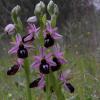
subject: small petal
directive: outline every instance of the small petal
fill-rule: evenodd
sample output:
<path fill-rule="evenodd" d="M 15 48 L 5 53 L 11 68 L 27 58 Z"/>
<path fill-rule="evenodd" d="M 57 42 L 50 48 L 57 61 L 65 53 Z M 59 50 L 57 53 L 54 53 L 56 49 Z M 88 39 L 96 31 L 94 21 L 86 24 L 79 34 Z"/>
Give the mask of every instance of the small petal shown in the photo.
<path fill-rule="evenodd" d="M 34 34 L 34 36 L 38 37 L 39 32 L 40 28 L 41 27 L 37 28 Z"/>
<path fill-rule="evenodd" d="M 47 60 L 46 60 L 49 64 L 51 66 L 56 66 L 56 63 L 49 59 Z"/>
<path fill-rule="evenodd" d="M 22 35 L 18 34 L 16 36 L 16 43 L 19 45 L 22 40 L 21 36 Z"/>
<path fill-rule="evenodd" d="M 47 33 L 45 30 L 43 33 L 44 39 L 46 37 Z"/>
<path fill-rule="evenodd" d="M 69 62 L 63 58 L 59 58 L 59 62 L 62 64 L 67 64 Z"/>
<path fill-rule="evenodd" d="M 38 61 L 41 61 L 41 57 L 39 56 L 35 56 L 34 59 Z"/>
<path fill-rule="evenodd" d="M 41 57 L 44 58 L 45 56 L 45 50 L 47 50 L 43 47 L 41 47 L 40 50 Z"/>
<path fill-rule="evenodd" d="M 18 57 L 17 62 L 19 65 L 23 65 L 24 63 L 24 59 L 19 58 Z"/>
<path fill-rule="evenodd" d="M 40 64 L 40 62 L 38 61 L 34 61 L 36 62 L 33 62 L 31 66 L 33 67 L 31 68 L 38 68 Z"/>
<path fill-rule="evenodd" d="M 66 82 L 65 78 L 63 74 L 64 73 L 61 73 L 59 79 L 64 82 L 65 81 Z"/>
<path fill-rule="evenodd" d="M 52 28 L 50 24 L 51 23 L 47 23 L 47 31 L 51 30 Z"/>
<path fill-rule="evenodd" d="M 56 52 L 55 50 L 54 56 L 58 58 L 62 58 L 63 56 L 63 52 Z"/>
<path fill-rule="evenodd" d="M 31 39 L 34 38 L 33 34 L 32 33 L 28 34 L 26 37 L 25 35 L 24 42 L 26 42 L 33 40 Z"/>
<path fill-rule="evenodd" d="M 27 48 L 32 48 L 33 46 L 34 45 L 24 44 L 24 47 Z"/>
<path fill-rule="evenodd" d="M 71 79 L 72 79 L 73 76 L 70 69 L 67 69 L 69 70 L 65 70 L 60 76 L 62 80 L 63 79 L 62 81 L 65 81 L 63 80 L 67 81 Z"/>
<path fill-rule="evenodd" d="M 60 52 L 60 47 L 58 43 L 57 45 L 53 46 L 54 53 L 55 52 Z"/>
<path fill-rule="evenodd" d="M 52 53 L 48 53 L 50 54 L 46 55 L 45 59 L 47 59 L 51 57 L 52 55 Z"/>
<path fill-rule="evenodd" d="M 41 89 L 43 89 L 45 85 L 45 82 L 44 77 L 42 77 L 38 84 L 38 87 Z"/>
<path fill-rule="evenodd" d="M 56 40 L 57 39 L 61 39 L 62 37 L 63 36 L 59 34 L 55 32 L 56 33 L 51 34 L 54 39 Z"/>
<path fill-rule="evenodd" d="M 10 54 L 16 53 L 18 49 L 18 46 L 15 46 L 11 48 L 8 52 Z"/>

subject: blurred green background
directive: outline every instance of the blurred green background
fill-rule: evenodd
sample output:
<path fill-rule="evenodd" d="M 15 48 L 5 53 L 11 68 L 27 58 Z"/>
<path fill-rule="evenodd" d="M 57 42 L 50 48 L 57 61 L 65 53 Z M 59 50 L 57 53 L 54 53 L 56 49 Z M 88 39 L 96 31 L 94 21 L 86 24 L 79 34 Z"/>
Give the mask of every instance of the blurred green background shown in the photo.
<path fill-rule="evenodd" d="M 69 64 L 65 68 L 72 69 L 73 75 L 72 83 L 75 87 L 75 92 L 74 94 L 70 94 L 67 92 L 65 92 L 66 100 L 100 100 L 100 1 L 98 0 L 54 0 L 55 3 L 57 3 L 59 8 L 60 12 L 57 24 L 58 28 L 59 26 L 59 31 L 64 37 L 62 41 L 61 40 L 62 47 L 65 52 L 65 56 L 67 60 L 68 58 Z M 12 55 L 8 55 L 8 51 L 10 47 L 10 37 L 5 35 L 3 35 L 4 29 L 4 28 L 8 23 L 12 23 L 10 13 L 12 8 L 18 4 L 20 5 L 22 9 L 21 18 L 24 24 L 26 24 L 26 22 L 27 18 L 34 15 L 34 9 L 35 5 L 41 0 L 0 0 L 0 52 L 0 100 L 26 100 L 25 95 L 25 84 L 24 71 L 22 70 L 14 76 L 10 77 L 6 75 L 6 72 L 11 65 L 16 61 L 16 58 L 11 56 Z M 33 96 L 35 92 L 36 98 L 33 100 L 44 100 L 43 97 L 43 92 L 44 91 L 40 92 L 36 89 L 33 89 Z M 43 0 L 46 4 L 50 1 L 48 0 Z"/>

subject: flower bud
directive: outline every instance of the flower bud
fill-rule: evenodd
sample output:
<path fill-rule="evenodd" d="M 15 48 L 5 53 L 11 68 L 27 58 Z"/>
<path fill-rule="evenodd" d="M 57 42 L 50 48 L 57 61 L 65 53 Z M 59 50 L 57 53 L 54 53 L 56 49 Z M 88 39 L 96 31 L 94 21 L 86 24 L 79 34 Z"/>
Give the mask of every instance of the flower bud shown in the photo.
<path fill-rule="evenodd" d="M 29 17 L 27 20 L 28 23 L 33 23 L 37 22 L 37 17 L 35 16 L 31 16 L 33 17 Z"/>
<path fill-rule="evenodd" d="M 56 3 L 54 6 L 54 14 L 57 15 L 59 14 L 59 9 Z"/>
<path fill-rule="evenodd" d="M 37 16 L 41 15 L 41 13 L 42 15 L 45 9 L 45 5 L 44 2 L 40 1 L 35 7 L 34 14 Z"/>
<path fill-rule="evenodd" d="M 10 35 L 15 33 L 15 25 L 13 24 L 9 24 L 5 27 L 4 32 Z"/>
<path fill-rule="evenodd" d="M 40 1 L 40 3 L 41 9 L 45 9 L 45 5 L 44 2 Z"/>
<path fill-rule="evenodd" d="M 19 11 L 20 13 L 21 7 L 18 5 L 14 7 L 11 12 L 13 14 L 18 15 Z"/>
<path fill-rule="evenodd" d="M 54 5 L 55 5 L 53 1 L 51 0 L 50 1 L 47 6 L 47 10 L 50 15 L 54 14 Z"/>
<path fill-rule="evenodd" d="M 56 25 L 56 21 L 57 17 L 54 13 L 52 16 L 51 14 L 51 23 L 52 27 L 55 27 Z"/>

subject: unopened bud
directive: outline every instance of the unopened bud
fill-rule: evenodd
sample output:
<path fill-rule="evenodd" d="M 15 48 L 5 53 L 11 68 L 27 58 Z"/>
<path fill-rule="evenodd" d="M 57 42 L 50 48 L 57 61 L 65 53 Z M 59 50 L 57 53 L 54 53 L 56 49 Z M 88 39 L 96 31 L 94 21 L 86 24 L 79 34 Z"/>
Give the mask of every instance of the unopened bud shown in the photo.
<path fill-rule="evenodd" d="M 40 1 L 40 5 L 42 10 L 46 9 L 45 8 L 45 6 L 44 2 Z"/>
<path fill-rule="evenodd" d="M 11 13 L 14 14 L 18 15 L 19 11 L 20 13 L 21 7 L 19 5 L 15 6 L 12 10 Z"/>
<path fill-rule="evenodd" d="M 56 3 L 54 6 L 54 14 L 57 16 L 59 13 L 59 9 Z"/>
<path fill-rule="evenodd" d="M 35 16 L 31 16 L 33 17 L 29 17 L 27 20 L 28 23 L 33 23 L 37 22 L 37 17 Z"/>
<path fill-rule="evenodd" d="M 4 32 L 10 35 L 15 33 L 15 25 L 13 24 L 9 24 L 5 27 Z"/>
<path fill-rule="evenodd" d="M 47 10 L 50 15 L 54 14 L 54 5 L 55 5 L 53 1 L 51 0 L 50 1 L 47 6 Z"/>
<path fill-rule="evenodd" d="M 34 14 L 37 16 L 41 15 L 41 13 L 42 15 L 45 9 L 45 5 L 44 2 L 40 1 L 35 7 Z"/>

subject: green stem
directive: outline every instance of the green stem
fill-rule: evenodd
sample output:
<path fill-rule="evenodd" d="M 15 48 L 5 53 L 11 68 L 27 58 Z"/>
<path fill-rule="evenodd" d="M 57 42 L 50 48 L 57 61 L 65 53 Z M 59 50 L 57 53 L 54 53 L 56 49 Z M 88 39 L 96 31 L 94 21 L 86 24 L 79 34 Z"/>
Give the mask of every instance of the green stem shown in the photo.
<path fill-rule="evenodd" d="M 49 73 L 46 77 L 46 97 L 47 99 L 45 100 L 51 100 L 51 95 L 50 86 L 51 88 L 50 80 L 50 76 Z"/>
<path fill-rule="evenodd" d="M 24 64 L 24 68 L 26 77 L 26 81 L 27 93 L 27 100 L 32 100 L 31 91 L 30 87 L 29 89 L 30 79 L 30 75 L 29 64 L 28 59 L 25 59 Z"/>
<path fill-rule="evenodd" d="M 65 100 L 65 98 L 61 90 L 61 87 L 59 83 L 59 80 L 57 80 L 54 74 L 54 73 L 51 72 L 50 75 L 50 82 L 52 82 L 52 85 L 54 90 L 57 97 L 57 100 Z"/>

